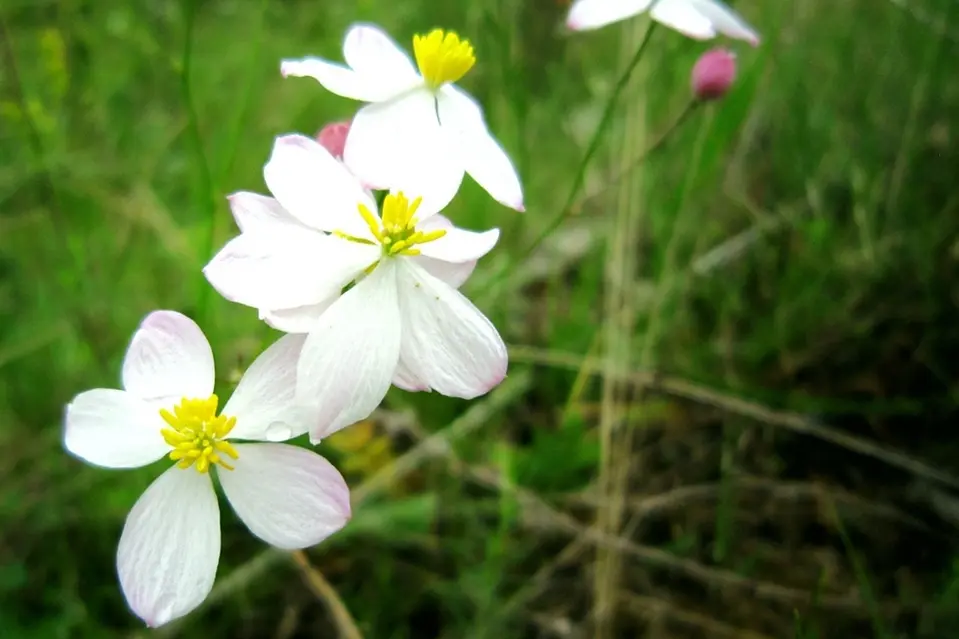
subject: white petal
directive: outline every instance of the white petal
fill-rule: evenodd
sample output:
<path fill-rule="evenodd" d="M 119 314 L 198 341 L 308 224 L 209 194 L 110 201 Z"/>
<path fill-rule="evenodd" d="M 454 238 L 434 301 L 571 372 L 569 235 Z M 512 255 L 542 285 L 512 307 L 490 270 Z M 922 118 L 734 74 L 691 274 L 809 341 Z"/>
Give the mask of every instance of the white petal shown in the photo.
<path fill-rule="evenodd" d="M 302 334 L 309 333 L 314 327 L 319 318 L 339 296 L 338 295 L 316 304 L 284 309 L 259 309 L 259 318 L 274 329 L 288 333 L 295 333 Z"/>
<path fill-rule="evenodd" d="M 668 27 L 672 28 L 691 38 L 698 39 L 710 39 L 717 35 L 712 23 L 703 13 L 699 12 L 689 0 L 659 0 L 653 7 L 650 14 L 653 19 Z"/>
<path fill-rule="evenodd" d="M 644 11 L 649 7 L 653 0 L 576 0 L 571 8 L 566 21 L 567 26 L 574 31 L 594 29 L 634 16 Z"/>
<path fill-rule="evenodd" d="M 310 77 L 316 80 L 325 88 L 336 95 L 365 102 L 377 102 L 391 98 L 396 94 L 397 86 L 380 83 L 375 76 L 367 77 L 343 65 L 332 63 L 317 57 L 307 57 L 299 59 L 282 60 L 280 70 L 283 77 Z"/>
<path fill-rule="evenodd" d="M 354 115 L 344 151 L 344 161 L 363 183 L 373 188 L 387 190 L 402 190 L 410 197 L 421 196 L 425 200 L 418 215 L 422 220 L 443 208 L 457 192 L 463 176 L 463 167 L 458 161 L 439 124 L 436 114 L 436 103 L 432 92 L 418 89 L 390 102 L 365 106 Z"/>
<path fill-rule="evenodd" d="M 755 46 L 759 44 L 759 37 L 756 31 L 749 26 L 739 15 L 719 0 L 689 0 L 693 6 L 704 16 L 711 21 L 716 30 L 729 37 L 746 41 Z"/>
<path fill-rule="evenodd" d="M 278 229 L 295 231 L 299 232 L 309 228 L 304 226 L 278 203 L 274 198 L 255 193 L 242 191 L 231 194 L 228 199 L 233 216 L 241 232 L 272 232 Z"/>
<path fill-rule="evenodd" d="M 495 245 L 499 238 L 499 229 L 494 229 L 483 232 L 475 232 L 453 227 L 446 230 L 446 235 L 434 241 L 418 245 L 422 255 L 439 260 L 455 263 L 474 261 L 486 255 Z"/>
<path fill-rule="evenodd" d="M 380 263 L 372 273 L 343 295 L 323 314 L 306 340 L 297 369 L 297 403 L 309 412 L 313 425 L 309 434 L 314 442 L 368 416 L 382 400 L 388 390 L 399 358 L 401 326 L 396 287 L 396 259 L 387 259 Z"/>
<path fill-rule="evenodd" d="M 371 246 L 347 241 L 303 228 L 299 233 L 244 233 L 228 242 L 204 268 L 203 273 L 214 288 L 228 300 L 260 309 L 274 309 L 291 308 L 321 303 L 338 295 L 342 288 L 379 256 L 379 250 Z"/>
<path fill-rule="evenodd" d="M 384 87 L 392 87 L 395 95 L 424 82 L 406 53 L 378 26 L 366 24 L 356 24 L 349 29 L 345 37 L 343 49 L 344 58 L 348 65 L 362 77 L 372 79 Z"/>
<path fill-rule="evenodd" d="M 243 375 L 222 413 L 238 420 L 229 435 L 230 439 L 245 439 L 265 441 L 281 441 L 299 436 L 307 431 L 307 424 L 295 407 L 295 380 L 296 366 L 306 335 L 287 335 L 280 338 L 255 359 Z"/>
<path fill-rule="evenodd" d="M 454 288 L 459 288 L 472 274 L 477 264 L 476 260 L 453 263 L 419 255 L 409 258 L 417 264 L 439 279 L 445 282 Z M 454 229 L 452 222 L 443 215 L 435 215 L 418 225 L 418 229 L 425 232 L 430 230 L 443 229 L 449 231 Z M 408 389 L 405 385 L 393 383 L 398 386 Z"/>
<path fill-rule="evenodd" d="M 94 465 L 111 468 L 130 468 L 143 466 L 163 457 L 170 449 L 159 432 L 166 426 L 155 407 L 127 392 L 113 389 L 96 389 L 79 394 L 66 408 L 64 445 L 70 453 Z"/>
<path fill-rule="evenodd" d="M 220 551 L 219 512 L 215 493 L 209 475 L 173 466 L 150 485 L 129 513 L 118 545 L 117 566 L 121 588 L 133 612 L 151 627 L 157 627 L 192 611 L 207 597 L 214 582 Z"/>
<path fill-rule="evenodd" d="M 123 387 L 132 394 L 144 399 L 152 399 L 172 397 L 207 398 L 213 391 L 215 373 L 212 350 L 204 334 L 194 321 L 176 311 L 155 311 L 145 318 L 134 335 L 125 355 L 122 371 Z"/>
<path fill-rule="evenodd" d="M 405 261 L 400 264 L 397 280 L 403 327 L 401 359 L 413 374 L 433 389 L 444 395 L 469 399 L 484 394 L 501 382 L 506 373 L 507 363 L 506 347 L 493 325 L 467 298 L 410 261 Z"/>
<path fill-rule="evenodd" d="M 220 481 L 226 496 L 239 517 L 253 534 L 272 546 L 288 550 L 299 549 L 317 544 L 342 528 L 351 517 L 348 486 L 339 472 L 326 460 L 314 452 L 286 444 L 249 444 L 235 446 L 239 456 L 235 464 L 235 470 L 219 472 Z"/>
<path fill-rule="evenodd" d="M 418 266 L 423 268 L 432 275 L 454 288 L 459 288 L 469 279 L 476 267 L 478 261 L 473 261 L 458 263 L 453 263 L 420 256 L 415 256 L 411 258 Z"/>
<path fill-rule="evenodd" d="M 413 392 L 430 391 L 429 385 L 418 379 L 415 375 L 404 362 L 400 358 L 392 381 L 393 385 L 406 391 Z"/>
<path fill-rule="evenodd" d="M 376 210 L 376 204 L 354 175 L 315 140 L 301 135 L 284 135 L 276 139 L 269 159 L 264 168 L 264 179 L 271 192 L 286 210 L 306 225 L 324 231 L 341 231 L 353 236 L 372 239 L 368 228 L 359 213 L 358 206 L 362 204 L 372 211 Z"/>
<path fill-rule="evenodd" d="M 466 172 L 497 201 L 518 211 L 524 211 L 522 186 L 514 165 L 502 147 L 488 131 L 481 108 L 474 99 L 455 86 L 447 85 L 440 92 L 438 98 L 438 110 L 442 128 L 452 139 L 453 147 L 457 149 Z"/>

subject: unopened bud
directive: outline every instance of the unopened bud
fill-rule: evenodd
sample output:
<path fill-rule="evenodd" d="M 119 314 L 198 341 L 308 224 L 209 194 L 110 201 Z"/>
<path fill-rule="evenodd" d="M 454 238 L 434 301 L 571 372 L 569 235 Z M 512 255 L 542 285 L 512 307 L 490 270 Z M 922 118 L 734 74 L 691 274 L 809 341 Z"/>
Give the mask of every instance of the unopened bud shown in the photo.
<path fill-rule="evenodd" d="M 736 74 L 736 57 L 732 52 L 721 48 L 714 48 L 702 54 L 693 67 L 691 75 L 691 84 L 694 95 L 700 100 L 714 100 L 723 97 L 735 80 Z"/>
<path fill-rule="evenodd" d="M 351 124 L 348 120 L 341 122 L 334 122 L 326 125 L 317 133 L 316 138 L 317 142 L 329 151 L 329 153 L 338 159 L 342 159 L 347 137 Z"/>

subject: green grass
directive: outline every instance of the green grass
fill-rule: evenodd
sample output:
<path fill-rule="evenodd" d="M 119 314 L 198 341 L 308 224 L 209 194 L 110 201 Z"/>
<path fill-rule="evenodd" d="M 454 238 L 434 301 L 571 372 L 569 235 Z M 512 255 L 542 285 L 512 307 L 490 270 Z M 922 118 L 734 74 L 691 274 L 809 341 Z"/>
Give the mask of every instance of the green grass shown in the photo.
<path fill-rule="evenodd" d="M 959 633 L 959 555 L 947 479 L 959 475 L 956 396 L 959 377 L 957 137 L 959 133 L 959 1 L 869 0 L 735 3 L 765 37 L 757 50 L 737 45 L 739 80 L 725 100 L 697 108 L 625 179 L 608 184 L 688 107 L 688 70 L 706 46 L 657 27 L 618 104 L 609 105 L 646 19 L 587 34 L 562 33 L 563 6 L 551 0 L 284 2 L 217 0 L 158 3 L 0 0 L 0 626 L 4 637 L 150 637 L 126 609 L 114 575 L 114 554 L 125 514 L 162 465 L 132 472 L 94 470 L 66 455 L 60 443 L 63 405 L 83 389 L 115 385 L 126 343 L 142 316 L 158 307 L 180 310 L 199 320 L 213 343 L 225 394 L 245 366 L 276 336 L 251 311 L 213 293 L 199 269 L 235 231 L 224 196 L 236 190 L 265 191 L 261 173 L 274 136 L 349 117 L 356 106 L 309 81 L 279 78 L 279 59 L 314 54 L 339 60 L 342 34 L 357 19 L 380 23 L 402 43 L 434 25 L 455 29 L 474 42 L 480 61 L 461 84 L 484 103 L 490 126 L 516 161 L 527 191 L 526 215 L 496 204 L 469 179 L 447 213 L 463 227 L 503 229 L 503 238 L 465 287 L 512 347 L 510 376 L 501 389 L 473 402 L 392 390 L 370 433 L 320 447 L 347 475 L 358 503 L 350 526 L 308 554 L 364 637 L 380 639 L 522 637 L 951 637 Z M 224 508 L 224 544 L 217 589 L 206 607 L 156 634 L 183 637 L 334 637 L 341 622 L 286 555 L 267 550 Z M 854 453 L 847 440 L 797 435 L 797 419 L 882 448 L 877 455 Z"/>

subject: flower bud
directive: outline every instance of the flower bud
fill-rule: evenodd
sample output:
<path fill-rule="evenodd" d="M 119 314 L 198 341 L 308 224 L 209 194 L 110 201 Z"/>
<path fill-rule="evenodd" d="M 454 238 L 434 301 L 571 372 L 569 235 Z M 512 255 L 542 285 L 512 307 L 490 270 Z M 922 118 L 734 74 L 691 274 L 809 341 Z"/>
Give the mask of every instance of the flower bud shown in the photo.
<path fill-rule="evenodd" d="M 704 101 L 718 99 L 724 96 L 734 81 L 736 74 L 736 59 L 734 54 L 726 49 L 714 48 L 701 55 L 692 69 L 691 78 L 692 91 L 697 98 Z"/>
<path fill-rule="evenodd" d="M 338 159 L 342 159 L 348 133 L 351 125 L 350 121 L 343 121 L 341 122 L 334 122 L 326 125 L 317 133 L 316 138 L 317 142 L 329 151 L 329 153 Z"/>

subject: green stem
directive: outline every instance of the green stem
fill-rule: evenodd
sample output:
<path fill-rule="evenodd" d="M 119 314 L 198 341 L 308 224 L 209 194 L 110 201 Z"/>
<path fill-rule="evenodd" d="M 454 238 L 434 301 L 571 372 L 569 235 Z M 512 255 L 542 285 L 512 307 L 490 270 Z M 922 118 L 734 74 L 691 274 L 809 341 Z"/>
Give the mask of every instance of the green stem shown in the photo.
<path fill-rule="evenodd" d="M 585 181 L 586 173 L 603 140 L 603 136 L 609 127 L 620 96 L 628 84 L 633 72 L 641 60 L 656 26 L 655 23 L 651 23 L 628 65 L 617 81 L 607 102 L 603 113 L 577 169 L 576 174 L 564 205 L 527 247 L 523 252 L 522 258 L 527 257 L 541 245 L 562 223 L 573 209 L 578 194 Z M 484 287 L 477 295 L 482 295 L 509 271 L 504 266 L 487 281 Z"/>

